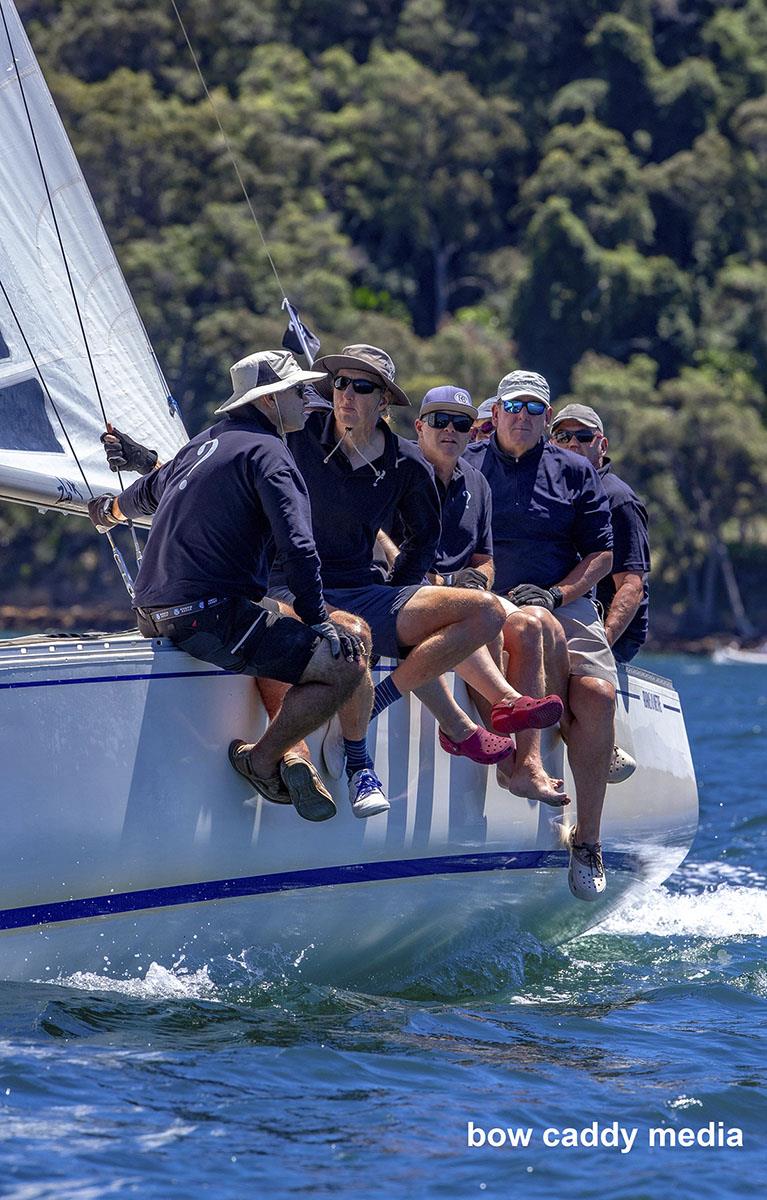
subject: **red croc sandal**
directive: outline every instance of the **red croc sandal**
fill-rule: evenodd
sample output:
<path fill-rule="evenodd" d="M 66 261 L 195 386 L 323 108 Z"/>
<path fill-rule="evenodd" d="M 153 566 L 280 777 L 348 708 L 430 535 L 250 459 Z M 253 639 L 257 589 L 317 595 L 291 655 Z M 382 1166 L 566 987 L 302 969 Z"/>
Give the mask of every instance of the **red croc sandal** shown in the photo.
<path fill-rule="evenodd" d="M 552 694 L 541 698 L 522 696 L 515 700 L 502 701 L 493 706 L 491 716 L 492 728 L 499 733 L 507 735 L 527 729 L 542 729 L 557 724 L 562 718 L 564 708 L 560 697 Z"/>
<path fill-rule="evenodd" d="M 439 744 L 448 753 L 455 756 L 463 756 L 481 765 L 491 765 L 497 763 L 515 751 L 514 741 L 506 737 L 501 737 L 479 726 L 469 737 L 457 743 L 448 738 L 441 729 L 439 733 Z"/>

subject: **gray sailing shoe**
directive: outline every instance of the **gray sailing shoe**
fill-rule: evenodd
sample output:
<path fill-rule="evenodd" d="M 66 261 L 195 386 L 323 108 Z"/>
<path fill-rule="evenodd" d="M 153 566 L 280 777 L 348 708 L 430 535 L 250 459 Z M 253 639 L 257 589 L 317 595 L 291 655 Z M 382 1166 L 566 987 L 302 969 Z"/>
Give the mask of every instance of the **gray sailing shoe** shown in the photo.
<path fill-rule="evenodd" d="M 229 744 L 228 751 L 229 761 L 234 769 L 264 798 L 274 803 L 288 805 L 292 803 L 291 795 L 278 774 L 268 777 L 257 776 L 251 767 L 250 754 L 252 747 L 241 739 L 235 739 Z M 253 803 L 246 800 L 246 804 Z"/>
<path fill-rule="evenodd" d="M 568 880 L 570 891 L 577 898 L 584 901 L 596 901 L 606 890 L 606 879 L 600 843 L 575 843 L 574 838 L 577 829 L 573 828 L 568 837 L 570 853 Z"/>
<path fill-rule="evenodd" d="M 323 784 L 312 762 L 294 752 L 288 752 L 280 762 L 280 776 L 289 794 L 290 799 L 299 815 L 306 820 L 318 822 L 329 819 L 336 815 L 336 807 L 332 797 Z"/>

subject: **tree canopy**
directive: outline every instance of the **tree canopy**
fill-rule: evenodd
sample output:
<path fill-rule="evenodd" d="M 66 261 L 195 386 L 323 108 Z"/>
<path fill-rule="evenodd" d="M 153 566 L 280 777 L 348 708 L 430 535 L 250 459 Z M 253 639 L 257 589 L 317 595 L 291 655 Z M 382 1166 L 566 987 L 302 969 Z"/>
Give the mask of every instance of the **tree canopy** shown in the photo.
<path fill-rule="evenodd" d="M 558 398 L 577 397 L 602 409 L 622 472 L 648 497 L 665 626 L 698 633 L 720 621 L 715 565 L 729 545 L 741 570 L 764 558 L 767 352 L 767 9 L 762 0 L 540 0 L 534 7 L 487 0 L 303 0 L 179 0 L 179 7 L 283 284 L 326 348 L 367 339 L 392 350 L 403 384 L 413 392 L 452 378 L 482 400 L 514 365 L 544 372 Z M 135 0 L 16 0 L 160 359 L 192 431 L 200 429 L 227 389 L 228 365 L 244 353 L 281 338 L 280 293 L 170 3 Z M 65 568 L 52 552 L 44 566 L 49 579 L 98 571 L 105 587 L 109 570 L 86 534 L 61 533 L 55 524 L 40 543 L 75 539 Z M 20 587 L 42 585 L 28 515 L 1 511 L 0 540 L 13 562 L 28 554 Z"/>

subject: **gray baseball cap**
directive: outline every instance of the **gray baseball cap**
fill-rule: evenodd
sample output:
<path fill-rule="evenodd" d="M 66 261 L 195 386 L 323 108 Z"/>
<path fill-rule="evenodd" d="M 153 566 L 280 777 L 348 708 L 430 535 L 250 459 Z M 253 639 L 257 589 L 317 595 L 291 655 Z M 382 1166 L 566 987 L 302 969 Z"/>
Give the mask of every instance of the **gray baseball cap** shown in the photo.
<path fill-rule="evenodd" d="M 520 397 L 525 396 L 543 401 L 547 405 L 551 405 L 549 384 L 542 375 L 532 372 L 518 370 L 510 373 L 503 377 L 498 386 L 497 399 L 510 400 Z"/>
<path fill-rule="evenodd" d="M 604 430 L 602 420 L 593 408 L 581 404 L 576 403 L 567 405 L 554 417 L 551 427 L 552 432 L 559 423 L 565 420 L 571 420 L 576 421 L 591 429 L 597 430 L 600 434 L 604 434 Z"/>

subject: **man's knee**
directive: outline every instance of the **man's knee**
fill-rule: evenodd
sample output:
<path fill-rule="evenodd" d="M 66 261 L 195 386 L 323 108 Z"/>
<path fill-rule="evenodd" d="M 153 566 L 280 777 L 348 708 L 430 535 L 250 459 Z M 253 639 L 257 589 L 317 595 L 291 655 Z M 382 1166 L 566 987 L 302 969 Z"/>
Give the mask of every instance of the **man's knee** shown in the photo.
<path fill-rule="evenodd" d="M 575 715 L 588 712 L 590 718 L 613 718 L 615 709 L 615 687 L 607 680 L 595 676 L 571 675 L 569 683 L 568 697 L 570 708 Z"/>
<path fill-rule="evenodd" d="M 369 625 L 360 617 L 342 610 L 336 610 L 330 614 L 332 622 L 345 632 L 350 634 L 360 640 L 364 646 L 366 658 L 370 656 L 372 645 L 372 635 Z"/>
<path fill-rule="evenodd" d="M 473 592 L 472 596 L 473 602 L 473 612 L 476 619 L 483 623 L 483 643 L 491 643 L 496 639 L 503 628 L 505 617 L 505 612 L 498 598 L 490 592 Z"/>
<path fill-rule="evenodd" d="M 503 629 L 504 639 L 506 643 L 513 641 L 517 643 L 539 643 L 543 635 L 545 610 L 531 606 L 525 606 L 506 616 Z"/>

